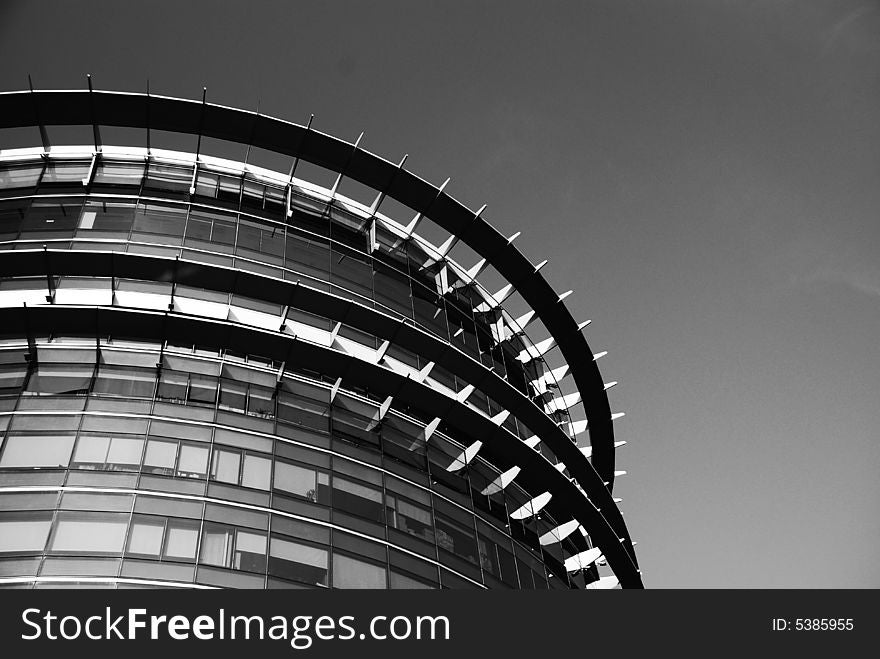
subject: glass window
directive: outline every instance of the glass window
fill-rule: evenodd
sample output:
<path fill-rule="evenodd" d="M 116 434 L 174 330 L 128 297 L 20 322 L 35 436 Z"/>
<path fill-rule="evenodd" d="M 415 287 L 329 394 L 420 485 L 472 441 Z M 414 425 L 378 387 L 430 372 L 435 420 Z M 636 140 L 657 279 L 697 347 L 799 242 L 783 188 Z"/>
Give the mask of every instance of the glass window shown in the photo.
<path fill-rule="evenodd" d="M 237 569 L 254 572 L 264 572 L 266 567 L 266 555 L 267 543 L 265 534 L 224 526 L 206 523 L 203 534 L 200 562 L 205 564 Z"/>
<path fill-rule="evenodd" d="M 186 208 L 167 207 L 154 204 L 140 203 L 137 208 L 133 226 L 134 230 L 146 233 L 178 237 L 183 235 L 186 217 Z"/>
<path fill-rule="evenodd" d="M 171 474 L 175 465 L 177 450 L 177 442 L 166 441 L 150 439 L 147 444 L 146 454 L 144 461 L 144 471 L 151 473 L 164 474 Z"/>
<path fill-rule="evenodd" d="M 187 373 L 173 371 L 167 370 L 163 370 L 160 378 L 157 395 L 159 399 L 177 402 L 184 402 L 186 398 L 187 387 L 189 378 Z"/>
<path fill-rule="evenodd" d="M 231 566 L 231 555 L 234 531 L 231 527 L 223 527 L 218 525 L 206 524 L 204 530 L 201 546 L 199 562 L 204 564 L 225 567 Z"/>
<path fill-rule="evenodd" d="M 181 444 L 180 448 L 177 475 L 189 478 L 201 478 L 205 477 L 207 469 L 208 451 L 208 446 L 185 444 Z"/>
<path fill-rule="evenodd" d="M 283 578 L 318 585 L 327 585 L 328 565 L 328 551 L 324 548 L 315 547 L 273 536 L 270 543 L 269 574 Z"/>
<path fill-rule="evenodd" d="M 196 194 L 200 196 L 206 196 L 214 198 L 217 196 L 218 178 L 218 174 L 201 169 L 198 173 L 196 181 Z"/>
<path fill-rule="evenodd" d="M 191 403 L 213 406 L 216 398 L 218 382 L 216 377 L 194 374 L 190 376 L 190 385 L 188 399 Z"/>
<path fill-rule="evenodd" d="M 310 501 L 327 504 L 329 500 L 329 478 L 326 473 L 276 460 L 274 487 L 279 490 L 294 494 Z"/>
<path fill-rule="evenodd" d="M 254 533 L 249 531 L 238 530 L 236 536 L 236 542 L 233 566 L 237 569 L 253 572 L 264 572 L 266 568 L 267 541 L 265 534 Z"/>
<path fill-rule="evenodd" d="M 135 467 L 140 464 L 143 448 L 144 439 L 137 437 L 115 437 L 111 439 L 106 462 L 110 469 L 123 469 L 131 467 Z"/>
<path fill-rule="evenodd" d="M 226 201 L 237 205 L 240 200 L 242 178 L 238 176 L 233 176 L 222 174 L 218 174 L 218 184 L 216 199 Z"/>
<path fill-rule="evenodd" d="M 123 470 L 136 469 L 140 463 L 143 450 L 143 439 L 139 437 L 118 437 L 81 435 L 78 439 L 72 462 L 77 468 L 94 469 Z"/>
<path fill-rule="evenodd" d="M 412 297 L 409 277 L 395 269 L 374 260 L 374 294 L 376 302 L 408 317 L 412 317 Z"/>
<path fill-rule="evenodd" d="M 17 201 L 0 202 L 0 235 L 7 239 L 16 237 L 22 224 L 30 204 L 30 200 L 15 200 Z M 2 174 L 0 174 L 0 179 L 2 179 Z"/>
<path fill-rule="evenodd" d="M 246 409 L 246 395 L 247 385 L 243 383 L 223 379 L 221 382 L 221 390 L 219 406 L 224 409 L 243 413 Z"/>
<path fill-rule="evenodd" d="M 239 222 L 239 227 L 237 244 L 239 248 L 256 252 L 260 252 L 261 232 L 261 227 L 258 223 L 249 220 L 241 219 Z"/>
<path fill-rule="evenodd" d="M 333 504 L 334 508 L 342 510 L 380 522 L 384 520 L 381 491 L 374 488 L 334 476 L 333 481 Z"/>
<path fill-rule="evenodd" d="M 29 514 L 26 518 L 15 515 L 6 515 L 0 516 L 0 553 L 9 552 L 40 552 L 44 549 L 51 525 L 51 518 L 47 517 L 38 519 Z"/>
<path fill-rule="evenodd" d="M 274 390 L 269 388 L 252 384 L 249 385 L 248 400 L 248 413 L 252 415 L 267 418 L 271 418 L 275 416 L 274 395 Z"/>
<path fill-rule="evenodd" d="M 90 387 L 93 371 L 91 366 L 84 367 L 79 365 L 57 364 L 40 364 L 29 379 L 26 392 L 47 395 L 72 394 L 82 394 L 87 393 Z"/>
<path fill-rule="evenodd" d="M 0 396 L 7 395 L 15 396 L 21 391 L 26 375 L 26 364 L 4 364 L 0 366 Z"/>
<path fill-rule="evenodd" d="M 83 208 L 76 228 L 81 231 L 93 231 L 118 232 L 127 235 L 132 227 L 136 205 L 132 203 L 109 203 L 105 201 L 87 201 Z"/>
<path fill-rule="evenodd" d="M 432 589 L 434 586 L 392 570 L 390 574 L 390 587 L 393 589 Z"/>
<path fill-rule="evenodd" d="M 235 244 L 236 228 L 235 220 L 227 214 L 223 214 L 200 210 L 193 210 L 187 219 L 185 244 L 197 246 L 201 243 L 213 243 L 212 249 L 216 251 L 231 252 L 230 247 Z M 227 247 L 218 250 L 216 245 L 222 245 Z"/>
<path fill-rule="evenodd" d="M 77 199 L 36 201 L 31 206 L 21 227 L 22 234 L 34 232 L 40 233 L 47 232 L 52 232 L 53 237 L 72 236 L 80 214 L 81 200 Z"/>
<path fill-rule="evenodd" d="M 135 518 L 132 522 L 129 538 L 127 552 L 131 554 L 145 555 L 158 557 L 161 551 L 165 525 L 165 521 L 160 519 L 140 518 Z"/>
<path fill-rule="evenodd" d="M 94 436 L 84 435 L 79 438 L 77 442 L 76 449 L 73 456 L 73 464 L 80 467 L 91 465 L 103 466 L 105 462 L 111 438 L 104 436 Z"/>
<path fill-rule="evenodd" d="M 196 552 L 198 540 L 198 524 L 183 522 L 175 520 L 169 520 L 166 532 L 164 558 L 172 560 L 179 560 L 194 561 L 196 556 Z"/>
<path fill-rule="evenodd" d="M 82 180 L 88 175 L 91 163 L 90 161 L 72 161 L 68 162 L 58 161 L 50 161 L 42 178 L 41 184 L 52 183 L 68 183 L 75 182 L 81 184 Z"/>
<path fill-rule="evenodd" d="M 187 220 L 185 237 L 188 245 L 193 240 L 209 242 L 211 233 L 212 217 L 202 217 L 196 212 L 192 212 Z"/>
<path fill-rule="evenodd" d="M 480 534 L 479 539 L 480 564 L 483 570 L 500 578 L 501 574 L 497 550 L 498 548 L 496 544 L 484 536 Z"/>
<path fill-rule="evenodd" d="M 23 164 L 15 164 L 11 166 L 0 168 L 0 188 L 23 188 L 35 186 L 43 169 L 42 163 L 25 165 Z"/>
<path fill-rule="evenodd" d="M 4 443 L 2 455 L 0 455 L 0 467 L 66 467 L 69 462 L 73 445 L 74 436 L 57 436 L 53 435 L 31 436 L 9 435 Z"/>
<path fill-rule="evenodd" d="M 386 493 L 386 501 L 389 525 L 400 530 L 433 543 L 434 535 L 430 510 L 410 502 L 390 493 Z"/>
<path fill-rule="evenodd" d="M 131 554 L 159 557 L 170 560 L 183 561 L 194 561 L 195 557 L 198 538 L 198 523 L 174 519 L 165 519 L 153 517 L 135 516 L 132 522 L 127 552 Z"/>
<path fill-rule="evenodd" d="M 330 252 L 329 243 L 324 239 L 313 236 L 301 236 L 288 232 L 285 251 L 286 259 L 285 266 L 293 270 L 315 278 L 326 283 L 330 270 Z"/>
<path fill-rule="evenodd" d="M 144 163 L 109 162 L 105 161 L 98 165 L 94 180 L 94 184 L 99 184 L 125 186 L 139 186 L 143 177 L 144 169 Z"/>
<path fill-rule="evenodd" d="M 192 178 L 193 170 L 191 166 L 180 166 L 151 162 L 148 168 L 147 179 L 144 187 L 147 189 L 156 189 L 181 193 L 188 193 Z"/>
<path fill-rule="evenodd" d="M 343 589 L 386 589 L 386 568 L 349 557 L 345 555 L 334 553 L 333 558 L 333 587 Z"/>
<path fill-rule="evenodd" d="M 246 487 L 268 490 L 270 485 L 271 471 L 271 460 L 266 458 L 248 454 L 244 455 L 244 466 L 242 472 L 242 477 L 241 484 Z"/>
<path fill-rule="evenodd" d="M 127 397 L 152 397 L 155 379 L 155 370 L 128 368 L 108 367 L 101 365 L 93 389 L 94 393 L 110 394 Z"/>
<path fill-rule="evenodd" d="M 238 483 L 241 458 L 240 451 L 232 451 L 215 448 L 213 457 L 211 473 L 211 478 L 218 481 L 236 484 Z"/>
<path fill-rule="evenodd" d="M 214 243 L 231 246 L 235 243 L 236 225 L 234 221 L 228 220 L 214 219 L 212 227 L 211 240 Z"/>
<path fill-rule="evenodd" d="M 67 514 L 63 513 L 59 515 L 50 548 L 54 551 L 71 551 L 87 553 L 116 553 L 122 551 L 126 533 L 127 521 L 127 516 L 121 515 L 108 515 L 102 516 L 87 514 Z"/>
<path fill-rule="evenodd" d="M 369 258 L 352 250 L 341 248 L 332 249 L 330 262 L 331 272 L 331 282 L 365 296 L 371 299 L 373 290 L 373 278 L 372 265 Z"/>
<path fill-rule="evenodd" d="M 436 514 L 437 541 L 438 547 L 477 565 L 477 552 L 473 529 L 444 516 Z"/>

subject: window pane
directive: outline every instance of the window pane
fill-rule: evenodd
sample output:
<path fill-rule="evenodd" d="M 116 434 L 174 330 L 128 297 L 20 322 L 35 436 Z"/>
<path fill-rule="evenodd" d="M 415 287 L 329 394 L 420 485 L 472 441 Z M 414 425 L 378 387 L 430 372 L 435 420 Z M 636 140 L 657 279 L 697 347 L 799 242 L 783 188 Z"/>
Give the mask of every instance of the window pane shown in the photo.
<path fill-rule="evenodd" d="M 148 168 L 147 180 L 144 187 L 165 190 L 176 192 L 188 192 L 193 170 L 192 167 L 179 166 L 162 164 L 151 162 Z"/>
<path fill-rule="evenodd" d="M 437 543 L 440 548 L 476 564 L 477 558 L 476 543 L 473 530 L 437 514 L 436 518 L 437 532 Z"/>
<path fill-rule="evenodd" d="M 198 537 L 198 527 L 190 524 L 189 525 L 171 520 L 170 519 L 166 536 L 166 541 L 165 558 L 177 560 L 195 560 L 196 552 Z"/>
<path fill-rule="evenodd" d="M 69 462 L 74 440 L 74 436 L 19 436 L 13 435 L 7 437 L 0 460 L 0 467 L 66 467 Z"/>
<path fill-rule="evenodd" d="M 0 518 L 0 552 L 18 552 L 43 551 L 51 524 L 51 519 L 38 520 L 30 519 Z"/>
<path fill-rule="evenodd" d="M 43 168 L 42 163 L 31 165 L 14 165 L 0 169 L 0 188 L 12 188 L 33 187 L 39 178 Z"/>
<path fill-rule="evenodd" d="M 108 466 L 112 469 L 136 466 L 140 464 L 144 440 L 140 438 L 116 437 L 111 441 L 107 459 Z"/>
<path fill-rule="evenodd" d="M 270 418 L 274 416 L 275 412 L 274 399 L 274 391 L 267 387 L 262 387 L 252 384 L 249 388 L 248 413 L 252 415 L 259 416 L 265 418 Z"/>
<path fill-rule="evenodd" d="M 154 374 L 144 370 L 137 369 L 113 368 L 101 366 L 93 389 L 94 393 L 102 393 L 130 397 L 152 397 L 155 378 Z"/>
<path fill-rule="evenodd" d="M 327 488 L 328 478 L 326 474 L 295 465 L 282 462 L 276 462 L 275 473 L 275 488 L 300 496 L 314 502 L 329 503 Z"/>
<path fill-rule="evenodd" d="M 20 392 L 26 376 L 26 367 L 24 364 L 18 365 L 2 364 L 0 367 L 0 395 L 16 395 Z"/>
<path fill-rule="evenodd" d="M 91 383 L 93 368 L 70 365 L 39 365 L 29 380 L 26 391 L 30 392 L 50 395 L 57 394 L 76 394 L 87 393 Z"/>
<path fill-rule="evenodd" d="M 393 589 L 432 589 L 432 586 L 423 582 L 393 571 L 390 574 L 390 587 Z"/>
<path fill-rule="evenodd" d="M 215 377 L 194 374 L 190 376 L 190 383 L 189 400 L 192 402 L 213 406 L 216 399 L 217 385 L 217 378 Z"/>
<path fill-rule="evenodd" d="M 212 467 L 212 479 L 224 482 L 238 484 L 240 458 L 240 453 L 236 451 L 231 451 L 215 449 Z"/>
<path fill-rule="evenodd" d="M 264 572 L 266 568 L 266 557 L 267 541 L 265 535 L 240 530 L 237 534 L 234 568 L 254 572 Z"/>
<path fill-rule="evenodd" d="M 319 585 L 327 585 L 328 563 L 328 553 L 326 549 L 313 547 L 279 538 L 274 536 L 271 540 L 271 549 L 269 561 L 269 570 L 270 574 L 284 578 Z"/>
<path fill-rule="evenodd" d="M 43 176 L 41 183 L 52 183 L 73 182 L 80 183 L 88 174 L 90 166 L 90 162 L 86 161 L 70 162 L 56 162 L 49 163 Z"/>
<path fill-rule="evenodd" d="M 200 558 L 200 563 L 224 567 L 229 567 L 230 561 L 233 529 L 210 525 L 206 525 L 204 531 L 201 545 Z"/>
<path fill-rule="evenodd" d="M 73 458 L 73 463 L 78 466 L 90 466 L 93 468 L 104 465 L 110 443 L 110 437 L 91 436 L 85 435 L 78 438 Z"/>
<path fill-rule="evenodd" d="M 94 182 L 98 184 L 139 186 L 144 173 L 144 165 L 139 163 L 103 162 L 98 167 L 95 176 Z"/>
<path fill-rule="evenodd" d="M 163 207 L 152 203 L 148 205 L 141 202 L 136 211 L 134 226 L 134 230 L 154 234 L 160 234 L 179 237 L 183 235 L 186 213 L 186 208 Z"/>
<path fill-rule="evenodd" d="M 178 443 L 151 439 L 147 443 L 146 455 L 144 461 L 144 468 L 151 473 L 170 474 L 174 467 Z"/>
<path fill-rule="evenodd" d="M 371 487 L 363 485 L 334 476 L 333 482 L 334 486 L 333 501 L 334 508 L 343 510 L 378 521 L 384 521 L 381 492 Z"/>
<path fill-rule="evenodd" d="M 102 552 L 122 552 L 127 523 L 125 517 L 119 516 L 101 518 L 89 517 L 59 516 L 52 542 L 51 549 L 55 551 Z"/>
<path fill-rule="evenodd" d="M 136 519 L 132 523 L 127 552 L 131 553 L 154 556 L 158 557 L 161 550 L 164 527 L 164 522 L 156 520 L 146 520 Z"/>
<path fill-rule="evenodd" d="M 417 537 L 433 542 L 434 535 L 430 511 L 407 501 L 388 494 L 386 497 L 388 509 L 389 525 Z"/>
<path fill-rule="evenodd" d="M 246 454 L 244 460 L 244 467 L 242 475 L 242 486 L 268 490 L 270 485 L 271 465 L 271 460 L 257 456 Z"/>
<path fill-rule="evenodd" d="M 340 554 L 333 554 L 333 587 L 345 589 L 386 589 L 386 569 L 382 567 L 351 558 Z"/>
<path fill-rule="evenodd" d="M 219 404 L 221 408 L 235 411 L 244 412 L 246 408 L 246 385 L 242 383 L 227 380 L 223 380 L 221 384 L 221 391 Z"/>
<path fill-rule="evenodd" d="M 180 448 L 180 457 L 177 471 L 177 475 L 192 478 L 200 478 L 205 476 L 207 470 L 208 446 L 202 446 L 182 444 Z"/>
<path fill-rule="evenodd" d="M 167 370 L 162 373 L 157 393 L 157 397 L 164 400 L 169 400 L 177 402 L 184 402 L 186 395 L 188 377 L 186 373 L 181 373 Z"/>
<path fill-rule="evenodd" d="M 481 567 L 486 571 L 496 576 L 500 577 L 501 575 L 497 552 L 497 546 L 495 543 L 481 535 L 478 539 L 479 543 L 480 561 Z"/>

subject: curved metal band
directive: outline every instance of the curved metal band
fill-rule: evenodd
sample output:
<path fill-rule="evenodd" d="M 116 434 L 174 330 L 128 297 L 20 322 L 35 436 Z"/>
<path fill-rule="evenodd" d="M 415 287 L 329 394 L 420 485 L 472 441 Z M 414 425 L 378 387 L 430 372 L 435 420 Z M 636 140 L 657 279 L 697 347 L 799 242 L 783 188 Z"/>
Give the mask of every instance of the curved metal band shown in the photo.
<path fill-rule="evenodd" d="M 625 523 L 609 492 L 589 462 L 560 428 L 529 399 L 492 370 L 455 347 L 429 333 L 356 302 L 302 285 L 228 267 L 157 256 L 111 252 L 80 252 L 68 250 L 17 250 L 6 253 L 0 261 L 0 276 L 40 276 L 44 275 L 109 276 L 157 281 L 173 281 L 179 284 L 238 294 L 282 305 L 288 305 L 357 327 L 426 358 L 475 385 L 521 420 L 544 441 L 564 464 L 624 543 L 633 563 L 637 561 Z"/>
<path fill-rule="evenodd" d="M 253 345 L 260 345 L 260 354 L 280 362 L 293 363 L 334 376 L 342 376 L 346 380 L 383 396 L 392 396 L 419 409 L 443 416 L 445 422 L 458 431 L 480 437 L 494 455 L 507 456 L 511 463 L 523 466 L 523 484 L 532 491 L 550 491 L 555 502 L 587 528 L 623 587 L 642 588 L 641 578 L 637 567 L 615 531 L 597 508 L 564 475 L 508 431 L 472 409 L 454 402 L 443 393 L 382 367 L 332 349 L 298 340 L 291 336 L 218 320 L 184 316 L 170 312 L 159 312 L 101 307 L 70 307 L 56 305 L 0 309 L 0 326 L 8 333 L 20 336 L 36 332 L 82 333 L 84 327 L 93 327 L 98 335 L 113 335 L 134 338 L 162 338 L 187 343 L 215 344 L 248 353 Z"/>
<path fill-rule="evenodd" d="M 550 285 L 519 250 L 481 217 L 441 190 L 399 166 L 345 141 L 296 124 L 248 111 L 195 101 L 135 93 L 99 91 L 26 91 L 0 93 L 0 128 L 40 125 L 105 125 L 144 128 L 199 135 L 253 146 L 300 159 L 345 175 L 416 210 L 461 240 L 489 262 L 519 292 L 555 339 L 581 395 L 589 426 L 593 466 L 612 490 L 614 478 L 614 440 L 610 406 L 604 384 L 586 340 L 573 318 Z"/>

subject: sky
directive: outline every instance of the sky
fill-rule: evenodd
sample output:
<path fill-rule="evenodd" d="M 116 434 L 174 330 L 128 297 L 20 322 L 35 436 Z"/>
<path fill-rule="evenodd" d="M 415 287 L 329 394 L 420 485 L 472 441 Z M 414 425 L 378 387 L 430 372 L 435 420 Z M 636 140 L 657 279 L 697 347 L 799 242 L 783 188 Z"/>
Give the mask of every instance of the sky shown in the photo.
<path fill-rule="evenodd" d="M 313 128 L 352 141 L 364 130 L 361 146 L 394 162 L 408 153 L 407 169 L 438 185 L 451 176 L 447 191 L 473 210 L 488 204 L 484 217 L 506 234 L 523 231 L 516 244 L 534 263 L 550 258 L 542 272 L 559 292 L 575 289 L 566 302 L 576 320 L 593 319 L 585 334 L 592 349 L 610 351 L 599 363 L 604 379 L 620 381 L 609 393 L 613 410 L 627 412 L 615 425 L 616 437 L 629 443 L 618 452 L 618 467 L 628 471 L 615 485 L 648 588 L 880 588 L 880 257 L 880 3 L 865 1 L 557 1 L 185 2 L 2 2 L 0 6 L 0 90 L 23 90 L 29 73 L 37 89 L 84 88 L 87 72 L 99 89 L 151 92 L 195 99 L 242 107 L 304 124 L 314 114 Z"/>

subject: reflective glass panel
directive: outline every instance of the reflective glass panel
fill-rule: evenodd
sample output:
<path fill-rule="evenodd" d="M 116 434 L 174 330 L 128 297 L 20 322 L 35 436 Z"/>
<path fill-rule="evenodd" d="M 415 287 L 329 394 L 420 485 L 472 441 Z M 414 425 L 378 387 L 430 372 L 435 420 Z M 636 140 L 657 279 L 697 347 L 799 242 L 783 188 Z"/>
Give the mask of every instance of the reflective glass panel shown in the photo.
<path fill-rule="evenodd" d="M 318 585 L 327 585 L 328 565 L 328 553 L 326 549 L 295 542 L 274 536 L 271 540 L 271 548 L 269 562 L 269 574 L 283 578 Z"/>
<path fill-rule="evenodd" d="M 0 520 L 0 552 L 31 552 L 43 550 L 51 525 L 51 519 L 23 519 L 12 516 L 2 516 Z"/>
<path fill-rule="evenodd" d="M 344 555 L 333 553 L 333 587 L 344 589 L 386 589 L 386 568 L 362 561 Z"/>
<path fill-rule="evenodd" d="M 128 517 L 119 515 L 109 516 L 77 515 L 60 514 L 51 543 L 51 549 L 55 551 L 100 552 L 116 553 L 121 552 L 125 538 Z"/>
<path fill-rule="evenodd" d="M 73 446 L 74 436 L 31 436 L 11 435 L 6 438 L 0 458 L 0 467 L 67 467 Z"/>

